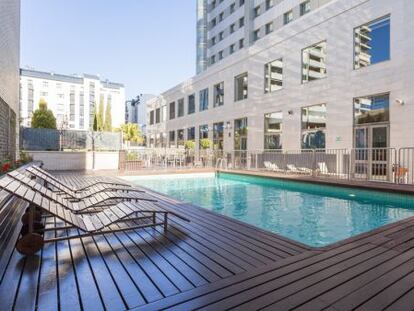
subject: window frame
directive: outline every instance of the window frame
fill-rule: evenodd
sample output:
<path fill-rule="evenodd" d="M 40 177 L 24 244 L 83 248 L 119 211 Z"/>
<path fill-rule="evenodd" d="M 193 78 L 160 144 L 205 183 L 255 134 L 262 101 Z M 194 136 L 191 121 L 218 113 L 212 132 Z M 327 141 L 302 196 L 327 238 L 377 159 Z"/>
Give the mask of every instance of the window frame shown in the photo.
<path fill-rule="evenodd" d="M 387 14 L 385 15 L 380 17 L 372 20 L 366 23 L 360 25 L 356 27 L 354 27 L 353 32 L 353 70 L 359 70 L 365 68 L 370 67 L 374 65 L 383 63 L 391 60 L 392 58 L 391 33 L 391 14 Z M 382 20 L 386 20 L 387 18 L 389 22 L 389 44 L 388 48 L 389 50 L 388 52 L 389 56 L 388 58 L 378 62 L 369 64 L 370 65 L 364 66 L 356 67 L 356 31 L 357 29 L 367 25 L 382 21 Z"/>
<path fill-rule="evenodd" d="M 244 72 L 244 73 L 238 75 L 234 77 L 234 102 L 236 102 L 248 99 L 248 91 L 249 87 L 248 86 L 248 72 Z M 239 99 L 237 95 L 238 95 L 238 85 L 237 81 L 241 78 L 244 78 L 245 76 L 247 80 L 246 87 L 246 95 L 244 95 L 242 96 L 244 97 Z M 243 87 L 243 93 L 244 91 L 244 85 Z"/>

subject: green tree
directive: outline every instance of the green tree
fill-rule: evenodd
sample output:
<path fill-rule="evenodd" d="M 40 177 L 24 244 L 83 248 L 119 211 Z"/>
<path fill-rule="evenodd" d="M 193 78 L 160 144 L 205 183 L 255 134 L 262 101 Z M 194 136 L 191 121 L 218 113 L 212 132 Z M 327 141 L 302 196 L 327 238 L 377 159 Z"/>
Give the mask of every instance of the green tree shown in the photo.
<path fill-rule="evenodd" d="M 102 131 L 103 130 L 104 122 L 104 102 L 102 97 L 99 104 L 99 107 L 97 113 L 97 129 L 98 131 Z"/>
<path fill-rule="evenodd" d="M 105 118 L 103 127 L 103 131 L 107 131 L 108 132 L 112 131 L 112 120 L 111 109 L 111 105 L 109 101 L 108 100 L 107 105 L 105 111 Z"/>
<path fill-rule="evenodd" d="M 98 131 L 97 115 L 96 106 L 94 106 L 94 113 L 93 126 L 92 128 L 94 132 Z"/>
<path fill-rule="evenodd" d="M 129 123 L 125 124 L 122 124 L 119 130 L 121 130 L 123 134 L 123 137 L 124 141 L 135 142 L 141 144 L 144 142 L 144 138 L 141 130 L 137 124 Z"/>
<path fill-rule="evenodd" d="M 34 112 L 32 117 L 31 124 L 32 128 L 39 128 L 56 129 L 56 119 L 52 111 L 47 108 L 47 103 L 42 97 L 39 102 L 39 108 Z"/>
<path fill-rule="evenodd" d="M 187 140 L 185 143 L 185 149 L 188 150 L 194 150 L 195 148 L 195 142 L 192 140 Z"/>
<path fill-rule="evenodd" d="M 201 139 L 199 143 L 200 144 L 200 148 L 203 149 L 209 149 L 211 147 L 212 143 L 212 141 L 210 139 L 206 138 L 202 139 Z"/>

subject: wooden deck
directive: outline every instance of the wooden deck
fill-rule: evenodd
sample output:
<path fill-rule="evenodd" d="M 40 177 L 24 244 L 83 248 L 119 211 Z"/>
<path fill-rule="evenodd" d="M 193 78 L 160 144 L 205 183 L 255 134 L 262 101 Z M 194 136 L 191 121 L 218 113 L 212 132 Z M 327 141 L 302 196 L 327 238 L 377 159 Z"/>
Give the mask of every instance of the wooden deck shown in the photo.
<path fill-rule="evenodd" d="M 191 220 L 190 224 L 175 217 L 170 218 L 170 229 L 167 235 L 163 235 L 162 227 L 158 229 L 149 228 L 129 232 L 109 234 L 47 244 L 38 256 L 25 258 L 14 250 L 9 259 L 5 273 L 0 276 L 0 310 L 81 310 L 122 310 L 140 306 L 222 280 L 275 262 L 288 257 L 294 256 L 308 250 L 305 246 L 257 229 L 186 204 L 177 204 L 173 201 L 165 200 L 161 204 L 164 209 L 173 209 Z M 65 180 L 72 183 L 77 180 L 66 175 Z M 47 232 L 48 237 L 55 237 L 55 233 Z M 49 219 L 50 223 L 57 223 L 57 219 Z"/>
<path fill-rule="evenodd" d="M 228 218 L 187 204 L 183 204 L 154 193 L 165 209 L 178 212 L 191 219 L 190 223 L 172 218 L 168 235 L 162 235 L 162 229 L 146 229 L 48 244 L 37 257 L 25 258 L 15 251 L 10 255 L 5 273 L 0 276 L 0 310 L 122 310 L 126 309 L 147 310 L 173 309 L 178 310 L 227 310 L 231 309 L 244 310 L 353 310 L 414 310 L 414 217 L 378 229 L 335 244 L 325 248 L 314 249 Z M 78 179 L 68 175 L 63 175 L 66 181 L 76 183 Z"/>

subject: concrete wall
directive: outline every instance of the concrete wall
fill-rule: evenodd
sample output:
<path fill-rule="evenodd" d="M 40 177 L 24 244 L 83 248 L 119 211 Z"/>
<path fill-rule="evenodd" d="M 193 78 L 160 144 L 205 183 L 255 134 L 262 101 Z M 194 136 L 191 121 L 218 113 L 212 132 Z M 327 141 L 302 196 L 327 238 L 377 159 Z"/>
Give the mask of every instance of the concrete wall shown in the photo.
<path fill-rule="evenodd" d="M 210 128 L 214 122 L 232 122 L 236 118 L 248 117 L 248 150 L 262 149 L 264 145 L 264 113 L 283 111 L 283 131 L 282 138 L 283 148 L 288 150 L 301 148 L 301 107 L 325 103 L 327 108 L 326 149 L 353 148 L 353 98 L 390 92 L 390 147 L 414 146 L 414 136 L 408 133 L 414 132 L 414 90 L 412 81 L 414 41 L 412 34 L 414 26 L 414 2 L 410 0 L 335 0 L 289 24 L 258 41 L 251 47 L 226 58 L 219 64 L 165 92 L 156 100 L 149 101 L 149 109 L 185 98 L 185 116 L 153 126 L 147 126 L 149 136 L 160 131 L 170 131 L 195 126 L 197 139 L 199 125 L 208 124 Z M 354 28 L 389 14 L 391 15 L 391 60 L 356 70 L 353 69 L 353 40 Z M 327 44 L 327 78 L 304 84 L 301 83 L 301 73 L 302 49 L 326 39 Z M 264 64 L 282 57 L 284 61 L 283 89 L 269 94 L 264 94 Z M 234 77 L 248 71 L 248 99 L 234 102 Z M 213 85 L 224 80 L 224 106 L 213 108 Z M 199 90 L 209 87 L 209 110 L 199 112 Z M 188 94 L 196 94 L 196 114 L 187 115 Z M 233 149 L 233 129 L 225 130 L 225 150 Z M 400 106 L 395 99 L 402 99 L 406 105 Z M 287 114 L 291 110 L 293 114 Z"/>
<path fill-rule="evenodd" d="M 98 170 L 117 170 L 119 162 L 119 152 L 70 152 L 48 151 L 27 151 L 28 154 L 32 156 L 34 161 L 43 161 L 45 170 L 63 170 L 68 171 L 91 170 L 93 169 Z"/>

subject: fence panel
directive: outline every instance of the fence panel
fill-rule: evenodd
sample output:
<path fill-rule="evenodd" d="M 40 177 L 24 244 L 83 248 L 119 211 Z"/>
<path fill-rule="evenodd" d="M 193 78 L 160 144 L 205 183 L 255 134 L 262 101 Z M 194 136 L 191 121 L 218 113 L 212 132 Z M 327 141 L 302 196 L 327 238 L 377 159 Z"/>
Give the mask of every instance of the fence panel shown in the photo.
<path fill-rule="evenodd" d="M 398 156 L 398 164 L 393 166 L 393 173 L 395 178 L 395 182 L 401 184 L 410 184 L 410 185 L 414 184 L 414 147 L 407 147 L 405 148 L 400 148 Z"/>
<path fill-rule="evenodd" d="M 387 182 L 395 182 L 394 167 L 398 165 L 397 153 L 395 148 L 359 148 L 351 150 L 351 178 L 358 180 L 380 181 Z"/>
<path fill-rule="evenodd" d="M 60 138 L 59 131 L 52 129 L 30 128 L 20 128 L 21 145 L 20 150 L 41 151 L 56 151 L 60 150 Z"/>
<path fill-rule="evenodd" d="M 122 149 L 122 137 L 121 133 L 107 132 L 98 132 L 74 130 L 60 130 L 52 129 L 30 128 L 26 128 L 22 127 L 20 131 L 20 140 L 21 150 L 36 151 L 47 151 L 72 150 L 83 151 L 87 150 L 110 151 L 117 151 Z"/>

